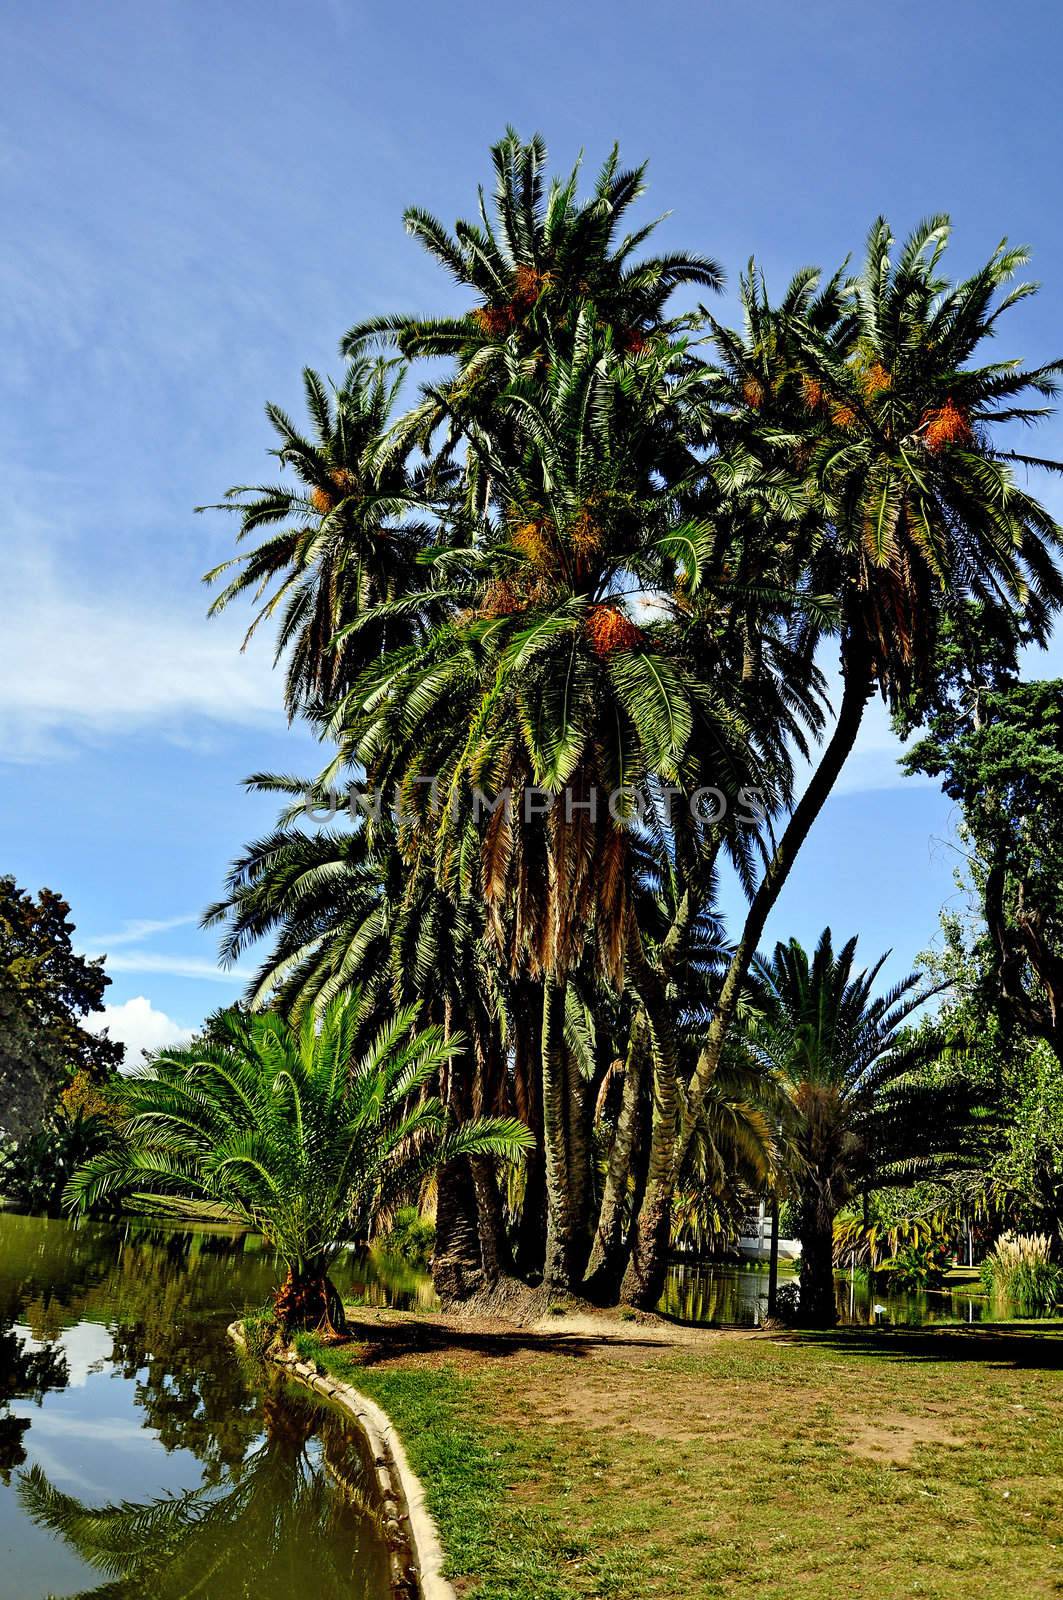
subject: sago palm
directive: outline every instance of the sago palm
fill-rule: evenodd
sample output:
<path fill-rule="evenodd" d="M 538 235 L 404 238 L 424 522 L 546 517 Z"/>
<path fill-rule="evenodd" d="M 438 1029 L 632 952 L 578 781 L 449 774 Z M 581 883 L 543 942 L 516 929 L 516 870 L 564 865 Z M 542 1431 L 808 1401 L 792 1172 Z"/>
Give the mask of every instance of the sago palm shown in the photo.
<path fill-rule="evenodd" d="M 213 1041 L 160 1056 L 121 1085 L 122 1140 L 77 1173 L 66 1190 L 71 1208 L 117 1193 L 135 1207 L 162 1214 L 210 1217 L 260 1231 L 288 1269 L 274 1304 L 283 1327 L 342 1327 L 343 1306 L 327 1273 L 344 1243 L 365 1243 L 378 1216 L 412 1196 L 438 1165 L 468 1155 L 517 1158 L 530 1142 L 525 1128 L 513 1119 L 485 1118 L 453 1126 L 440 1099 L 427 1089 L 462 1042 L 432 1026 L 415 1033 L 416 1008 L 399 1010 L 359 1059 L 353 1047 L 359 1023 L 358 996 L 337 998 L 319 1018 L 310 1011 L 297 1029 L 275 1014 L 228 1014 L 217 1024 Z"/>

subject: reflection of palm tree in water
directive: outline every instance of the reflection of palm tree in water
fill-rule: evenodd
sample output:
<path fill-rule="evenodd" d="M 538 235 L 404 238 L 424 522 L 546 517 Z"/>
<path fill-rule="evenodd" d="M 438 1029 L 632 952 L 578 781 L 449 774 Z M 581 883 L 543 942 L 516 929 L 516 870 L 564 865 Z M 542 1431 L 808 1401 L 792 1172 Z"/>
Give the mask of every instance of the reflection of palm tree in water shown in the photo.
<path fill-rule="evenodd" d="M 222 1600 L 253 1594 L 260 1600 L 300 1593 L 357 1600 L 378 1600 L 390 1594 L 387 1546 L 374 1501 L 371 1465 L 361 1443 L 329 1409 L 274 1387 L 263 1399 L 264 1439 L 219 1490 L 208 1487 L 139 1504 L 128 1501 L 95 1509 L 53 1487 L 38 1466 L 19 1479 L 20 1500 L 36 1522 L 59 1536 L 107 1581 L 76 1600 L 183 1600 L 194 1595 Z M 331 1471 L 328 1477 L 318 1468 L 309 1444 L 316 1435 Z M 356 1508 L 346 1503 L 333 1489 L 329 1476 L 350 1487 Z"/>

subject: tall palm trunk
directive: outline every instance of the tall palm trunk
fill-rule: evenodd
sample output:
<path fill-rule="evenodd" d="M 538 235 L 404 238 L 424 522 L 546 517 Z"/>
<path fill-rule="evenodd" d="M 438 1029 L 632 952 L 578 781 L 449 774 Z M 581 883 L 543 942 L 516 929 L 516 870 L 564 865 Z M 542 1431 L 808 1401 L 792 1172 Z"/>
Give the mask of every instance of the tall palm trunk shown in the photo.
<path fill-rule="evenodd" d="M 480 1263 L 487 1284 L 494 1284 L 512 1269 L 512 1256 L 506 1231 L 504 1210 L 497 1177 L 493 1163 L 484 1157 L 473 1157 L 469 1159 L 476 1205 Z"/>
<path fill-rule="evenodd" d="M 484 1278 L 481 1251 L 478 1202 L 469 1159 L 462 1157 L 439 1166 L 436 1182 L 436 1238 L 431 1263 L 433 1284 L 444 1306 L 463 1301 L 483 1287 Z M 463 1121 L 465 1109 L 461 1080 L 452 1060 L 442 1071 L 441 1096 L 453 1120 Z M 453 1030 L 452 1017 L 453 1005 L 449 996 L 444 1003 L 443 1035 L 449 1039 Z"/>
<path fill-rule="evenodd" d="M 669 1242 L 672 1194 L 674 1189 L 680 1109 L 676 1043 L 672 1026 L 672 1010 L 662 978 L 644 963 L 637 977 L 647 1023 L 653 1070 L 653 1109 L 650 1152 L 646 1186 L 621 1288 L 621 1298 L 651 1309 L 661 1295 Z M 654 1287 L 650 1277 L 659 1262 L 659 1283 Z"/>
<path fill-rule="evenodd" d="M 515 990 L 513 1060 L 516 1113 L 535 1136 L 535 1147 L 528 1155 L 525 1167 L 523 1204 L 516 1239 L 516 1266 L 521 1275 L 529 1278 L 542 1275 L 545 1255 L 547 1207 L 542 1097 L 540 1024 L 542 1007 L 537 988 L 528 983 L 519 983 Z"/>
<path fill-rule="evenodd" d="M 582 1276 L 590 1244 L 590 1206 L 592 1185 L 588 1087 L 575 1052 L 565 1047 L 564 1062 L 567 1087 L 567 1140 L 569 1187 L 569 1206 L 572 1225 L 572 1234 L 569 1263 L 569 1287 L 576 1288 Z"/>
<path fill-rule="evenodd" d="M 838 1321 L 834 1287 L 833 1233 L 834 1212 L 826 1197 L 817 1186 L 813 1186 L 803 1198 L 801 1208 L 800 1236 L 802 1249 L 800 1276 L 799 1320 L 803 1326 L 820 1328 L 833 1326 Z"/>
<path fill-rule="evenodd" d="M 742 933 L 725 976 L 713 1018 L 689 1087 L 680 1136 L 674 1140 L 670 1170 L 647 1184 L 623 1291 L 630 1303 L 651 1310 L 663 1291 L 672 1194 L 699 1114 L 720 1061 L 746 980 L 766 923 L 813 824 L 825 804 L 855 743 L 872 689 L 869 652 L 862 638 L 849 636 L 842 651 L 844 687 L 837 723 L 806 789 L 793 812 L 753 898 Z"/>
<path fill-rule="evenodd" d="M 563 1029 L 564 987 L 554 976 L 546 975 L 543 987 L 542 1039 L 541 1043 L 546 1192 L 547 1198 L 547 1231 L 543 1281 L 552 1287 L 565 1288 L 570 1286 L 573 1239 L 573 1224 L 566 1124 L 568 1087 L 564 1064 Z"/>
<path fill-rule="evenodd" d="M 512 1269 L 512 1258 L 495 1164 L 483 1157 L 471 1157 L 470 1167 L 476 1206 L 481 1265 L 486 1282 L 492 1285 Z M 472 1098 L 473 1116 L 512 1114 L 512 1107 L 509 1103 L 501 1039 L 490 1017 L 476 1015 L 473 1029 L 476 1069 Z"/>
<path fill-rule="evenodd" d="M 586 1274 L 587 1289 L 594 1297 L 609 1300 L 618 1290 L 623 1272 L 626 1229 L 625 1225 L 631 1179 L 633 1158 L 638 1130 L 645 1054 L 645 1019 L 639 1010 L 633 1019 L 624 1071 L 621 1105 L 615 1134 L 610 1151 L 599 1216 Z"/>

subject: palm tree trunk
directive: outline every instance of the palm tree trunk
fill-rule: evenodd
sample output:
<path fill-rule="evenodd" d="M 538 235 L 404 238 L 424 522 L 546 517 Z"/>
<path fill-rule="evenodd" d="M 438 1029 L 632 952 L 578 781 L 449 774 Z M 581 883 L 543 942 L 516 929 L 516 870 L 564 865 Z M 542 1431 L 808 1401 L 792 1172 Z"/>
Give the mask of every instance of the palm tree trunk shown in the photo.
<path fill-rule="evenodd" d="M 654 1181 L 652 1173 L 640 1214 L 631 1263 L 625 1278 L 625 1297 L 638 1306 L 651 1310 L 663 1290 L 668 1234 L 667 1217 L 678 1174 L 700 1111 L 720 1061 L 748 973 L 768 919 L 813 824 L 825 804 L 855 743 L 872 689 L 869 655 L 863 642 L 850 637 L 842 651 L 844 687 L 837 723 L 805 790 L 791 816 L 750 905 L 745 924 L 723 982 L 713 1018 L 689 1087 L 680 1137 L 675 1142 L 671 1173 Z"/>
<path fill-rule="evenodd" d="M 506 1229 L 505 1213 L 494 1163 L 483 1157 L 471 1157 L 470 1168 L 476 1205 L 481 1264 L 486 1284 L 493 1285 L 512 1268 L 512 1256 Z M 512 1114 L 502 1041 L 496 1022 L 479 1008 L 473 1012 L 472 1029 L 476 1070 L 472 1098 L 473 1116 Z"/>
<path fill-rule="evenodd" d="M 283 1283 L 274 1295 L 274 1310 L 284 1335 L 306 1330 L 321 1332 L 333 1338 L 346 1333 L 347 1325 L 342 1299 L 323 1265 L 310 1263 L 303 1266 L 290 1268 Z"/>
<path fill-rule="evenodd" d="M 547 1233 L 543 1281 L 554 1288 L 569 1287 L 572 1247 L 572 1223 L 566 1118 L 567 1084 L 564 1070 L 562 1029 L 564 989 L 555 977 L 547 975 L 543 985 L 542 1058 L 543 1111 L 547 1208 Z"/>
<path fill-rule="evenodd" d="M 492 1162 L 483 1157 L 471 1157 L 470 1164 L 476 1204 L 480 1257 L 484 1278 L 491 1286 L 512 1269 L 512 1259 L 505 1226 L 505 1217 L 496 1173 Z"/>
<path fill-rule="evenodd" d="M 569 1187 L 568 1201 L 572 1233 L 569 1266 L 569 1288 L 576 1288 L 581 1279 L 589 1247 L 589 1211 L 591 1188 L 591 1151 L 588 1118 L 588 1085 L 582 1074 L 575 1052 L 562 1045 L 567 1086 L 567 1136 Z"/>
<path fill-rule="evenodd" d="M 838 1318 L 834 1289 L 833 1214 L 820 1195 L 816 1194 L 808 1197 L 802 1208 L 799 1322 L 805 1327 L 822 1328 L 834 1326 Z"/>
<path fill-rule="evenodd" d="M 514 1092 L 517 1114 L 535 1136 L 535 1148 L 529 1152 L 525 1166 L 524 1197 L 516 1240 L 516 1269 L 527 1278 L 542 1276 L 545 1255 L 547 1203 L 546 1198 L 545 1159 L 541 1081 L 541 1000 L 530 984 L 519 983 L 515 991 L 514 1046 Z"/>
<path fill-rule="evenodd" d="M 440 1165 L 436 1182 L 436 1240 L 431 1262 L 433 1285 L 444 1307 L 463 1302 L 482 1288 L 484 1281 L 477 1201 L 469 1159 L 463 1158 Z"/>
<path fill-rule="evenodd" d="M 625 1237 L 625 1214 L 629 1198 L 633 1154 L 637 1135 L 642 1086 L 645 1022 L 639 1010 L 633 1020 L 626 1058 L 620 1112 L 610 1152 L 598 1222 L 586 1274 L 586 1287 L 593 1296 L 607 1300 L 616 1294 L 623 1274 Z"/>
<path fill-rule="evenodd" d="M 767 1314 L 768 1319 L 775 1319 L 777 1314 L 779 1242 L 779 1201 L 777 1191 L 773 1191 L 771 1199 L 771 1220 Z"/>
<path fill-rule="evenodd" d="M 436 1238 L 431 1263 L 433 1284 L 444 1306 L 462 1302 L 484 1286 L 480 1243 L 477 1199 L 469 1159 L 463 1157 L 439 1166 L 436 1182 Z M 444 1070 L 446 1079 L 441 1085 L 441 1096 L 455 1122 L 463 1120 L 464 1110 L 460 1083 L 455 1063 L 451 1061 Z M 448 996 L 444 1011 L 444 1036 L 449 1040 L 452 1030 L 452 1002 Z"/>
<path fill-rule="evenodd" d="M 677 1166 L 676 1150 L 679 1127 L 679 1093 L 676 1046 L 671 1020 L 671 1009 L 661 976 L 644 967 L 639 974 L 640 996 L 644 1003 L 652 1057 L 654 1098 L 649 1165 L 646 1187 L 621 1288 L 622 1300 L 652 1310 L 663 1291 L 668 1248 L 670 1240 L 671 1204 Z"/>

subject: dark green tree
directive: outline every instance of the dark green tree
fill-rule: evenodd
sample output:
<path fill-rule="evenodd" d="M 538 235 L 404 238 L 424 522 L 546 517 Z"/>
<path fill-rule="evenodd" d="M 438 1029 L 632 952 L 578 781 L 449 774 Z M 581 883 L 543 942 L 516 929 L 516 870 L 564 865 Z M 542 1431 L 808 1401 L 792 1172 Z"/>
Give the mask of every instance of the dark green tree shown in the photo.
<path fill-rule="evenodd" d="M 37 1128 L 63 1087 L 82 1069 L 103 1079 L 123 1061 L 124 1047 L 106 1035 L 89 1032 L 83 1025 L 84 1018 L 102 1009 L 104 992 L 110 981 L 103 969 L 103 958 L 89 961 L 73 951 L 69 903 L 53 891 L 43 888 L 36 897 L 19 889 L 12 875 L 0 877 L 0 1130 L 20 1140 Z"/>
<path fill-rule="evenodd" d="M 966 707 L 944 709 L 934 718 L 931 731 L 905 758 L 906 768 L 940 778 L 945 792 L 962 807 L 965 835 L 973 855 L 986 931 L 982 954 L 988 984 L 1004 1017 L 1027 1035 L 1042 1038 L 1063 1061 L 1063 680 L 1008 683 L 971 692 Z"/>

